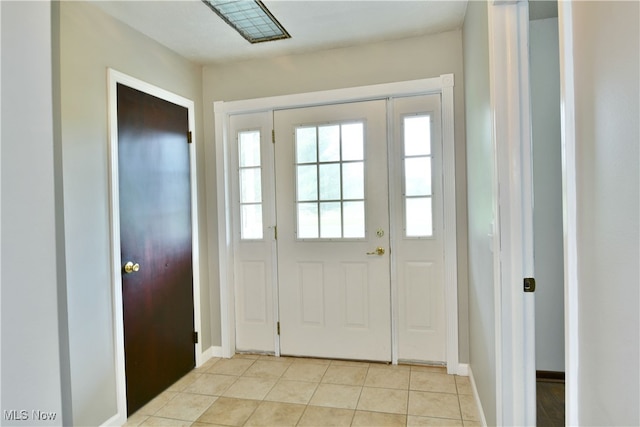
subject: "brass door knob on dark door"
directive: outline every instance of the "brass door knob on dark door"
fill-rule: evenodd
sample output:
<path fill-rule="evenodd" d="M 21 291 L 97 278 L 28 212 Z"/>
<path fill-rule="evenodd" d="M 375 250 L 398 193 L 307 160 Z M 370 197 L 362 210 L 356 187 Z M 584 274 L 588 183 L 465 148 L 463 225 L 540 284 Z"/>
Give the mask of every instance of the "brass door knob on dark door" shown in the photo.
<path fill-rule="evenodd" d="M 138 263 L 134 263 L 130 261 L 124 265 L 123 269 L 126 274 L 130 274 L 136 272 L 138 272 L 140 268 L 140 266 Z"/>

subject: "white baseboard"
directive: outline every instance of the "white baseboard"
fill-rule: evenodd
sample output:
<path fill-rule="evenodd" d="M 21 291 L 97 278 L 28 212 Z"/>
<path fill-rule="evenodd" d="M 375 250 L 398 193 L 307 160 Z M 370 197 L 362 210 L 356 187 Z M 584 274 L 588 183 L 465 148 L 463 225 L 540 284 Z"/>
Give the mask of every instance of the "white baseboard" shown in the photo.
<path fill-rule="evenodd" d="M 486 427 L 487 423 L 482 404 L 480 400 L 475 381 L 471 367 L 467 365 L 468 376 L 469 376 L 472 389 L 474 398 L 479 412 L 480 420 L 481 425 Z"/>
<path fill-rule="evenodd" d="M 113 416 L 104 422 L 101 426 L 102 427 L 121 426 L 125 424 L 127 419 L 126 413 L 118 413 Z"/>
<path fill-rule="evenodd" d="M 465 363 L 460 363 L 458 364 L 457 375 L 462 376 L 469 376 L 469 365 Z"/>
<path fill-rule="evenodd" d="M 223 357 L 222 354 L 223 354 L 221 346 L 212 346 L 207 349 L 201 353 L 200 358 L 200 363 L 198 367 L 202 365 L 208 361 L 210 359 L 214 357 Z"/>

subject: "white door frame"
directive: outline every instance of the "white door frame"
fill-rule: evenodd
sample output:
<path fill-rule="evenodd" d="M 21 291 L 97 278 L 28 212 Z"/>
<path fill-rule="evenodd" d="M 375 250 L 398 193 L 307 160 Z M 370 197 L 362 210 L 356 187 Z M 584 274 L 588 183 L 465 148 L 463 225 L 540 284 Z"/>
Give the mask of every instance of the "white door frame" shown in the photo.
<path fill-rule="evenodd" d="M 566 425 L 581 425 L 578 414 L 579 404 L 578 367 L 579 356 L 578 311 L 578 264 L 577 241 L 578 237 L 577 224 L 577 168 L 575 126 L 574 68 L 573 55 L 573 25 L 572 2 L 560 1 L 558 7 L 560 69 L 562 176 L 564 259 L 564 267 L 565 359 L 566 383 L 565 396 L 565 407 Z"/>
<path fill-rule="evenodd" d="M 234 259 L 233 255 L 232 216 L 230 202 L 229 186 L 232 170 L 229 160 L 230 140 L 228 133 L 230 116 L 236 114 L 271 111 L 277 109 L 303 107 L 379 99 L 401 96 L 429 94 L 442 94 L 442 111 L 444 219 L 445 234 L 444 247 L 444 269 L 447 334 L 446 352 L 447 366 L 449 374 L 466 373 L 466 369 L 459 367 L 458 340 L 457 256 L 456 228 L 454 118 L 453 93 L 454 79 L 452 74 L 445 74 L 434 78 L 315 92 L 227 102 L 219 101 L 214 103 L 216 154 L 217 202 L 219 250 L 219 278 L 220 282 L 222 353 L 223 357 L 232 357 L 235 351 Z M 396 336 L 396 324 L 393 319 L 398 314 L 394 308 L 396 303 L 392 292 L 392 327 L 392 337 Z M 392 346 L 392 362 L 397 364 L 397 344 Z"/>
<path fill-rule="evenodd" d="M 489 28 L 490 36 L 492 88 L 496 87 L 496 93 L 492 92 L 492 111 L 494 115 L 496 149 L 500 151 L 501 146 L 498 137 L 505 137 L 503 150 L 513 150 L 510 154 L 512 177 L 503 176 L 507 181 L 499 181 L 500 188 L 504 188 L 513 203 L 500 211 L 500 216 L 509 208 L 513 218 L 521 208 L 522 213 L 531 212 L 530 182 L 524 183 L 522 188 L 509 188 L 517 183 L 520 176 L 517 166 L 530 166 L 530 151 L 519 152 L 526 146 L 530 147 L 530 135 L 528 41 L 528 3 L 523 0 L 513 1 L 494 1 L 489 8 Z M 562 176 L 565 303 L 564 307 L 566 391 L 565 411 L 567 425 L 580 425 L 578 410 L 579 404 L 578 369 L 579 353 L 578 330 L 578 299 L 579 295 L 577 261 L 577 177 L 576 156 L 572 2 L 558 1 L 561 100 Z M 535 359 L 533 313 L 533 299 L 518 293 L 503 294 L 504 285 L 498 276 L 496 280 L 496 347 L 497 364 L 496 401 L 498 405 L 497 420 L 498 425 L 535 425 Z M 519 280 L 532 272 L 532 264 L 524 265 L 531 259 L 526 251 L 533 246 L 526 233 L 530 232 L 530 223 L 522 222 L 522 231 L 499 226 L 495 232 L 501 234 L 502 242 L 510 241 L 513 246 L 503 254 L 501 274 L 506 274 L 504 264 L 511 265 L 510 279 Z M 508 58 L 520 58 L 509 65 Z M 518 387 L 518 390 L 504 388 L 508 381 L 507 387 Z M 498 110 L 501 101 L 505 109 Z M 524 144 L 518 148 L 518 139 Z M 507 133 L 499 136 L 498 131 Z M 518 247 L 524 250 L 520 255 Z M 524 155 L 518 160 L 517 154 Z M 519 165 L 520 160 L 527 165 Z"/>
<path fill-rule="evenodd" d="M 488 15 L 491 112 L 492 116 L 495 165 L 494 211 L 496 215 L 495 240 L 498 251 L 494 251 L 495 278 L 494 282 L 496 347 L 496 417 L 498 425 L 536 425 L 535 348 L 534 294 L 523 292 L 523 278 L 533 276 L 533 181 L 532 177 L 528 33 L 529 25 L 527 0 L 496 1 L 489 3 Z"/>
<path fill-rule="evenodd" d="M 192 142 L 189 146 L 190 165 L 192 246 L 193 290 L 194 314 L 194 328 L 196 332 L 201 331 L 200 300 L 199 236 L 198 223 L 197 189 L 195 117 L 195 109 L 193 101 L 170 92 L 110 68 L 107 69 L 108 97 L 108 125 L 110 188 L 111 263 L 112 289 L 112 313 L 115 347 L 117 406 L 117 414 L 104 424 L 109 425 L 121 425 L 125 423 L 127 418 L 125 365 L 123 311 L 120 242 L 118 153 L 117 104 L 117 84 L 120 83 L 162 99 L 187 108 L 189 127 L 192 134 Z M 195 346 L 195 362 L 197 368 L 202 362 L 201 345 L 199 341 Z"/>

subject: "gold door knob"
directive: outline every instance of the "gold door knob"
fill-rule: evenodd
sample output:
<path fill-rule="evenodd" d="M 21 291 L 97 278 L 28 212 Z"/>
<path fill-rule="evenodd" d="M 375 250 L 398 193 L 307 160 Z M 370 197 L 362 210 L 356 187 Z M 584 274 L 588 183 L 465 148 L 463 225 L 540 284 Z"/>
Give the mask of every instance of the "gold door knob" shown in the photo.
<path fill-rule="evenodd" d="M 385 254 L 385 249 L 382 247 L 377 247 L 375 251 L 371 252 L 368 252 L 365 254 L 370 255 L 376 255 L 381 256 Z"/>
<path fill-rule="evenodd" d="M 134 264 L 133 262 L 129 261 L 124 265 L 124 269 L 123 267 L 125 273 L 130 274 L 136 272 L 138 272 L 140 268 L 139 264 L 137 263 Z"/>

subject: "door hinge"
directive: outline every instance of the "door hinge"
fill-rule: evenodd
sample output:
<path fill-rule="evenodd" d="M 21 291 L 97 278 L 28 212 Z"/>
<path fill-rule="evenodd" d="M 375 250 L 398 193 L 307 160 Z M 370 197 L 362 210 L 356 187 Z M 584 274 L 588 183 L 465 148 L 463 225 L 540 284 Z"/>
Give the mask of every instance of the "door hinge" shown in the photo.
<path fill-rule="evenodd" d="M 187 141 L 189 144 L 192 143 L 192 133 L 193 132 L 189 131 L 187 133 Z"/>
<path fill-rule="evenodd" d="M 195 332 L 194 330 L 193 335 L 193 343 L 196 344 L 199 342 L 198 336 L 198 332 Z"/>
<path fill-rule="evenodd" d="M 535 292 L 536 285 L 535 280 L 535 278 L 524 278 L 524 292 Z"/>
<path fill-rule="evenodd" d="M 277 240 L 278 238 L 278 231 L 277 226 L 278 225 L 274 226 L 274 239 Z"/>
<path fill-rule="evenodd" d="M 276 130 L 272 129 L 272 143 L 275 144 L 275 131 Z"/>
<path fill-rule="evenodd" d="M 278 320 L 277 325 L 277 335 L 280 335 L 280 323 Z"/>

